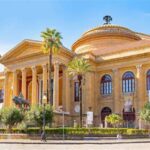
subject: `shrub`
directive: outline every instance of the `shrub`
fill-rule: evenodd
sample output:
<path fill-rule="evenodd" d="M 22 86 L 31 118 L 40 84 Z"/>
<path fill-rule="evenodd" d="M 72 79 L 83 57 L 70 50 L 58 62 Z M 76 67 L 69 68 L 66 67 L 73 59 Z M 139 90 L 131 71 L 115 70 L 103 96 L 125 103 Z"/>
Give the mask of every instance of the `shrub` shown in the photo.
<path fill-rule="evenodd" d="M 146 103 L 144 107 L 140 113 L 140 115 L 141 119 L 142 119 L 150 123 L 150 102 L 149 102 L 147 103 Z"/>
<path fill-rule="evenodd" d="M 2 110 L 0 110 L 0 124 L 2 121 Z"/>
<path fill-rule="evenodd" d="M 128 129 L 127 132 L 128 135 L 148 135 L 148 130 L 144 129 L 139 129 L 141 130 L 137 129 Z"/>
<path fill-rule="evenodd" d="M 102 128 L 89 128 L 91 129 L 85 128 L 54 128 L 47 128 L 45 129 L 47 134 L 53 136 L 59 136 L 63 134 L 63 129 L 65 134 L 65 135 L 70 136 L 115 136 L 119 133 L 118 132 L 122 134 L 123 135 L 148 135 L 148 130 L 142 129 L 133 129 L 121 128 L 115 129 L 117 128 L 100 129 Z M 35 134 L 39 134 L 39 132 L 40 128 L 29 128 L 25 129 L 13 128 L 12 131 L 12 133 L 20 133 Z M 4 129 L 0 129 L 0 133 L 4 133 L 7 131 Z"/>
<path fill-rule="evenodd" d="M 107 122 L 114 126 L 115 127 L 120 124 L 123 120 L 121 116 L 117 114 L 110 114 L 109 116 L 105 116 L 107 117 L 105 118 Z"/>
<path fill-rule="evenodd" d="M 42 129 L 43 123 L 43 110 L 44 112 L 43 106 L 38 106 L 36 107 L 31 109 L 31 110 L 28 115 L 29 115 L 29 119 L 32 121 L 35 121 L 36 123 L 40 128 L 41 129 Z M 52 107 L 48 104 L 45 106 L 45 125 L 50 124 L 52 123 L 53 117 L 53 111 Z"/>
<path fill-rule="evenodd" d="M 25 116 L 24 112 L 23 112 L 18 109 L 14 107 L 10 108 L 4 108 L 1 110 L 2 118 L 3 119 L 1 119 L 4 124 L 5 124 L 9 131 L 10 132 L 12 131 L 12 127 L 18 124 L 19 123 L 20 123 L 24 120 Z"/>

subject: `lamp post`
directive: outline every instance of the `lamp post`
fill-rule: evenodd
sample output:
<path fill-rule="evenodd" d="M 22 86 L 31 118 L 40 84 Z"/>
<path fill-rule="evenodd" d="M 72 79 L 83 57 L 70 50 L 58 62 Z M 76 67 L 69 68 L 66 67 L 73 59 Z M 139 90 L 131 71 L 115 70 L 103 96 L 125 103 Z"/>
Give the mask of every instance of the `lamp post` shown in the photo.
<path fill-rule="evenodd" d="M 65 119 L 64 121 L 64 114 L 65 116 L 64 112 L 65 114 L 63 107 L 64 106 L 60 107 L 60 111 L 62 114 L 62 122 L 63 134 L 63 141 L 65 139 L 64 132 L 64 127 L 65 127 L 64 123 Z"/>
<path fill-rule="evenodd" d="M 62 135 L 63 133 L 62 137 L 63 135 L 63 140 L 65 140 L 65 115 L 69 115 L 70 113 L 69 112 L 65 112 L 63 106 L 60 106 L 58 110 L 57 111 L 53 111 L 58 114 L 62 114 L 62 126 L 63 130 Z"/>
<path fill-rule="evenodd" d="M 78 91 L 79 97 L 79 103 L 80 109 L 79 114 L 79 118 L 80 122 L 79 120 L 80 127 L 81 129 L 83 124 L 82 111 L 82 80 L 83 78 L 81 74 L 80 74 L 76 76 L 75 75 L 74 80 L 78 81 L 79 87 Z"/>
<path fill-rule="evenodd" d="M 45 120 L 45 106 L 47 102 L 47 98 L 45 94 L 44 93 L 42 101 L 43 105 L 43 130 L 41 136 L 41 140 L 46 142 L 46 138 L 45 127 L 45 123 L 46 125 Z"/>

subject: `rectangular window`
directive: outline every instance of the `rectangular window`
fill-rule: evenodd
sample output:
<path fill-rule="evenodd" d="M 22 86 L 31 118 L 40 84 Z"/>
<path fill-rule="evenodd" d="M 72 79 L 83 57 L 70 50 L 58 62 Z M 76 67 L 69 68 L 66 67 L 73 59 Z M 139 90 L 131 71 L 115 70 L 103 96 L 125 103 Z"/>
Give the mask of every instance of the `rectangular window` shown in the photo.
<path fill-rule="evenodd" d="M 75 101 L 79 101 L 79 82 L 75 82 L 74 85 L 74 99 Z"/>
<path fill-rule="evenodd" d="M 111 93 L 112 87 L 112 83 L 110 81 L 109 85 L 110 83 L 109 90 L 110 95 Z"/>
<path fill-rule="evenodd" d="M 136 80 L 132 79 L 132 92 L 136 91 L 135 90 L 135 81 Z"/>
<path fill-rule="evenodd" d="M 3 103 L 4 95 L 4 90 L 2 89 L 0 89 L 0 103 Z"/>
<path fill-rule="evenodd" d="M 102 95 L 103 93 L 103 84 L 101 84 L 100 90 L 102 91 L 100 91 Z"/>
<path fill-rule="evenodd" d="M 123 92 L 125 92 L 125 80 L 123 80 Z"/>
<path fill-rule="evenodd" d="M 106 89 L 107 91 L 106 87 L 107 89 L 106 84 L 105 82 L 104 85 L 104 94 L 106 94 Z"/>
<path fill-rule="evenodd" d="M 108 91 L 108 81 L 106 84 L 106 94 L 110 93 Z"/>
<path fill-rule="evenodd" d="M 132 85 L 131 80 L 130 78 L 129 81 L 129 92 L 133 91 L 131 89 L 131 83 Z"/>
<path fill-rule="evenodd" d="M 127 83 L 125 84 L 126 86 L 125 92 L 129 92 L 128 89 L 128 80 L 124 81 Z"/>

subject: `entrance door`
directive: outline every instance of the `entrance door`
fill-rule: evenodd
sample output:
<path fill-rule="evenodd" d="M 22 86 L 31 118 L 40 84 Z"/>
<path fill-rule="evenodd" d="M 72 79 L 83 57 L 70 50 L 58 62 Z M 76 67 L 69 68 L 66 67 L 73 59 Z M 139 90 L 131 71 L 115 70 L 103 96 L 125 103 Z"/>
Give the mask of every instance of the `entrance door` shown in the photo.
<path fill-rule="evenodd" d="M 103 124 L 104 126 L 105 118 L 105 117 L 111 114 L 112 112 L 110 108 L 108 107 L 104 107 L 101 112 L 101 121 Z"/>
<path fill-rule="evenodd" d="M 135 118 L 135 109 L 133 108 L 132 107 L 131 111 L 126 112 L 123 108 L 123 117 L 124 123 L 124 127 L 131 128 L 135 127 L 134 126 Z"/>

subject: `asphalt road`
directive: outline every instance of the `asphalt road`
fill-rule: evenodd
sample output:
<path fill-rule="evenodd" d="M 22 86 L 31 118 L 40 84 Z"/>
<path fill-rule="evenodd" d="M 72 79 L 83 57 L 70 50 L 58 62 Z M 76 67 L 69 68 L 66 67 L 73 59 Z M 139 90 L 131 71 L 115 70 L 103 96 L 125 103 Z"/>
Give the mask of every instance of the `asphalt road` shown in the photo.
<path fill-rule="evenodd" d="M 150 143 L 131 143 L 121 144 L 117 143 L 119 144 L 0 144 L 0 150 L 150 150 Z"/>

